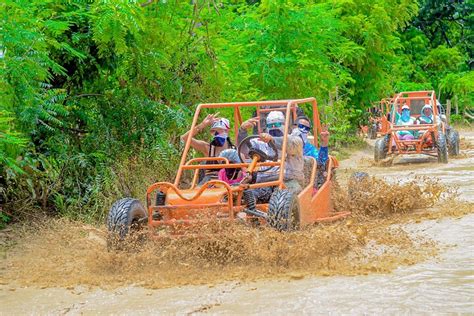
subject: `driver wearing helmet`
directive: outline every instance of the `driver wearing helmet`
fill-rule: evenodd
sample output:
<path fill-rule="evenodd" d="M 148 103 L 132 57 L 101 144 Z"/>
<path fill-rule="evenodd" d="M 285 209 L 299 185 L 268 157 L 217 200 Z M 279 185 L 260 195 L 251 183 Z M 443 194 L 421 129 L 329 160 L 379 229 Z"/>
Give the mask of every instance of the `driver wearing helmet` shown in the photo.
<path fill-rule="evenodd" d="M 218 179 L 227 183 L 230 185 L 238 184 L 247 176 L 245 168 L 221 168 L 218 173 Z M 240 163 L 240 160 L 238 156 L 237 150 L 233 149 L 226 149 L 221 152 L 219 156 L 227 159 L 231 164 Z"/>
<path fill-rule="evenodd" d="M 304 180 L 303 142 L 301 138 L 289 135 L 287 139 L 287 155 L 284 168 L 284 182 L 287 189 L 293 192 L 297 192 L 301 191 Z M 268 143 L 273 140 L 278 150 L 282 149 L 285 124 L 285 118 L 282 112 L 278 111 L 271 111 L 266 118 L 266 123 L 267 133 L 260 133 L 260 140 L 256 139 L 251 140 L 252 146 L 257 148 L 264 152 L 270 156 L 274 155 L 273 150 Z M 265 172 L 257 174 L 257 183 L 273 181 L 278 179 L 280 168 L 276 166 Z M 243 123 L 239 130 L 239 144 L 248 134 L 246 129 L 255 125 L 258 118 L 251 118 Z M 267 187 L 252 190 L 255 194 L 258 200 L 268 201 L 272 192 L 272 188 Z"/>

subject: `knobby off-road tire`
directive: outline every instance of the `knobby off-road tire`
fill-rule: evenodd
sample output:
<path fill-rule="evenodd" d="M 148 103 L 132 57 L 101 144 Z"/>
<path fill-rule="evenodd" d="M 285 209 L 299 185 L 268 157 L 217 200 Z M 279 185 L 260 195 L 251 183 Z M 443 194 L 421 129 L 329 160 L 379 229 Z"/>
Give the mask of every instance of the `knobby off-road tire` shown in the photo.
<path fill-rule="evenodd" d="M 281 190 L 277 189 L 272 195 L 269 202 L 268 215 L 267 221 L 270 226 L 280 231 L 288 231 L 295 230 L 299 229 L 300 211 L 298 202 L 297 198 L 297 194 L 291 192 L 287 190 Z"/>
<path fill-rule="evenodd" d="M 386 136 L 377 140 L 376 141 L 374 147 L 374 158 L 375 162 L 378 162 L 386 158 L 387 157 L 388 149 L 388 137 Z"/>
<path fill-rule="evenodd" d="M 459 141 L 460 143 L 459 136 L 459 132 L 453 129 L 450 129 L 447 134 L 448 151 L 449 155 L 454 156 L 460 155 L 459 154 L 460 150 L 460 146 Z"/>
<path fill-rule="evenodd" d="M 144 207 L 139 200 L 131 198 L 123 198 L 113 204 L 109 212 L 107 219 L 107 226 L 109 234 L 108 243 L 109 248 L 117 248 L 117 246 L 127 235 L 133 231 L 138 230 L 146 223 L 147 213 Z"/>
<path fill-rule="evenodd" d="M 437 151 L 438 156 L 437 156 L 439 164 L 440 163 L 448 163 L 448 151 L 446 137 L 442 132 L 438 133 L 438 138 L 436 143 Z"/>

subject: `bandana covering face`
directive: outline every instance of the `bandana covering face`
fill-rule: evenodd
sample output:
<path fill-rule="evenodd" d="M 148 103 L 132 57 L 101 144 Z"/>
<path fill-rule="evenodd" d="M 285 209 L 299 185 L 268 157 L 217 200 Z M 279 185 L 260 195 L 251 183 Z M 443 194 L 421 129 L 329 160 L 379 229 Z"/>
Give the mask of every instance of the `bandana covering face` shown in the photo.
<path fill-rule="evenodd" d="M 231 180 L 235 180 L 237 177 L 239 173 L 239 169 L 233 168 L 226 168 L 225 171 L 227 179 Z"/>
<path fill-rule="evenodd" d="M 213 140 L 211 141 L 211 145 L 218 147 L 223 147 L 228 137 L 228 134 L 226 133 L 221 133 L 223 134 L 218 134 L 214 136 Z"/>
<path fill-rule="evenodd" d="M 296 136 L 301 138 L 304 144 L 306 144 L 308 136 L 308 132 L 304 131 L 303 133 L 302 129 L 298 128 L 294 128 L 291 134 L 292 136 Z"/>
<path fill-rule="evenodd" d="M 304 131 L 303 131 L 300 129 L 301 134 L 300 135 L 304 143 L 308 142 L 307 141 L 308 136 L 308 132 Z"/>

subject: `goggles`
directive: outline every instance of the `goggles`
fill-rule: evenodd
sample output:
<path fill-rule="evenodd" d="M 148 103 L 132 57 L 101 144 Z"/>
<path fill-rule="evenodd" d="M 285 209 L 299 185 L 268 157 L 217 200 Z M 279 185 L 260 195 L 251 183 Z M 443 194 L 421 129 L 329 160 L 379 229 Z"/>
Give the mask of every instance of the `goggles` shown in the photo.
<path fill-rule="evenodd" d="M 268 126 L 266 127 L 270 129 L 271 128 L 279 128 L 284 124 L 280 122 L 276 122 L 274 123 L 269 123 L 265 126 Z"/>
<path fill-rule="evenodd" d="M 301 131 L 308 132 L 310 131 L 310 127 L 302 124 L 298 124 L 298 127 Z"/>

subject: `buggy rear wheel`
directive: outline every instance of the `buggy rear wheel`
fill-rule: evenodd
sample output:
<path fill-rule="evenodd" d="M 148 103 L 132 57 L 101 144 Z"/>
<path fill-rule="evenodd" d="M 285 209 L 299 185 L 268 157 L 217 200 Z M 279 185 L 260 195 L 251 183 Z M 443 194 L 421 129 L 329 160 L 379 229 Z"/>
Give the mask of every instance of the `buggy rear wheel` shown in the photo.
<path fill-rule="evenodd" d="M 436 144 L 437 150 L 437 154 L 438 162 L 441 163 L 448 163 L 448 151 L 446 137 L 443 133 L 439 132 L 438 134 L 438 138 Z"/>
<path fill-rule="evenodd" d="M 459 154 L 460 150 L 459 137 L 459 132 L 453 129 L 450 129 L 447 134 L 448 151 L 449 155 L 454 156 L 460 155 Z"/>
<path fill-rule="evenodd" d="M 140 230 L 144 222 L 147 218 L 146 210 L 139 200 L 131 198 L 123 198 L 113 204 L 109 212 L 107 219 L 107 226 L 109 235 L 108 238 L 108 248 L 117 248 L 118 244 L 130 233 Z"/>
<path fill-rule="evenodd" d="M 287 231 L 296 230 L 299 228 L 300 212 L 299 204 L 297 198 L 297 194 L 293 193 L 288 190 L 284 189 L 285 190 L 277 190 L 272 194 L 269 202 L 268 213 L 268 217 L 267 221 L 270 226 L 280 231 Z"/>
<path fill-rule="evenodd" d="M 384 159 L 387 157 L 388 149 L 388 144 L 389 138 L 386 136 L 377 140 L 376 141 L 374 147 L 374 158 L 375 162 L 379 162 L 379 161 Z"/>

